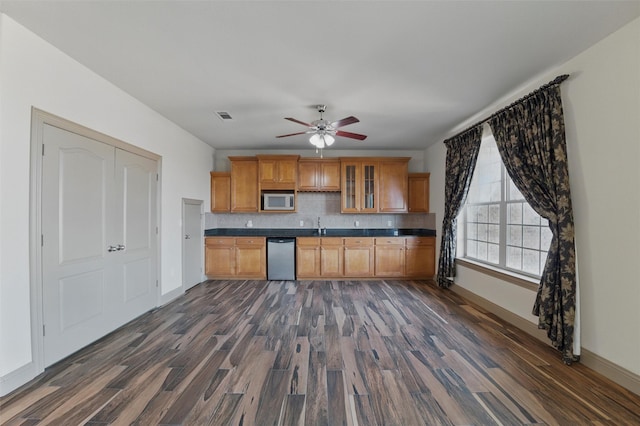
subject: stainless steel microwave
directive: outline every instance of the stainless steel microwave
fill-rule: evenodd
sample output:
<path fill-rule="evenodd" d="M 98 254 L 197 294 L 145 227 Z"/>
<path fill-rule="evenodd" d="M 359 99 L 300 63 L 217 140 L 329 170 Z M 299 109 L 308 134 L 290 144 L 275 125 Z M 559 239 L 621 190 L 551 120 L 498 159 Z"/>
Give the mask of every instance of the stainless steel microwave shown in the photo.
<path fill-rule="evenodd" d="M 266 211 L 267 210 L 295 210 L 295 197 L 293 193 L 264 193 L 262 196 L 262 209 Z"/>

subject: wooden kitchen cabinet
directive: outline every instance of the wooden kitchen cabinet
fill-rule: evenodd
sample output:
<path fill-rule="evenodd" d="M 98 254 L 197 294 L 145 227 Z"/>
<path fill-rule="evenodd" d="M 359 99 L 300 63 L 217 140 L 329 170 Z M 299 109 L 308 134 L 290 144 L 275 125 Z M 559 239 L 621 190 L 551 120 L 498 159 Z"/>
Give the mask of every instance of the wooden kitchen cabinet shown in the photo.
<path fill-rule="evenodd" d="M 205 274 L 211 278 L 243 278 L 266 279 L 266 239 L 263 237 L 205 237 Z"/>
<path fill-rule="evenodd" d="M 260 189 L 274 190 L 295 190 L 297 186 L 298 160 L 299 155 L 258 155 L 259 176 Z"/>
<path fill-rule="evenodd" d="M 231 174 L 224 172 L 210 172 L 211 209 L 211 212 L 229 212 L 231 208 Z"/>
<path fill-rule="evenodd" d="M 341 213 L 376 213 L 378 210 L 378 161 L 373 159 L 352 159 L 343 158 L 341 164 L 341 190 L 342 192 Z"/>
<path fill-rule="evenodd" d="M 257 212 L 259 204 L 258 177 L 258 160 L 254 157 L 229 157 L 231 164 L 231 176 L 230 180 L 231 186 L 231 201 L 230 212 Z"/>
<path fill-rule="evenodd" d="M 342 157 L 341 162 L 341 213 L 406 213 L 408 209 L 408 157 L 374 158 Z"/>
<path fill-rule="evenodd" d="M 405 237 L 388 237 L 378 238 L 375 238 L 375 277 L 403 277 L 405 274 Z"/>
<path fill-rule="evenodd" d="M 382 213 L 406 213 L 408 209 L 408 158 L 402 159 L 380 160 L 378 177 L 379 183 L 379 202 L 378 211 Z"/>
<path fill-rule="evenodd" d="M 344 276 L 343 270 L 344 254 L 343 238 L 337 237 L 327 237 L 323 238 L 315 237 L 298 237 L 296 240 L 296 275 L 298 279 L 321 278 L 338 278 Z"/>
<path fill-rule="evenodd" d="M 235 276 L 243 278 L 247 278 L 266 279 L 266 239 L 262 237 L 240 237 L 236 239 L 235 250 L 236 248 L 235 257 L 236 262 L 235 269 Z"/>
<path fill-rule="evenodd" d="M 314 192 L 318 191 L 331 192 L 339 192 L 341 188 L 340 174 L 341 166 L 339 159 L 327 159 L 301 158 L 298 162 L 298 191 L 305 191 Z"/>
<path fill-rule="evenodd" d="M 370 277 L 374 275 L 374 239 L 369 237 L 357 238 L 349 237 L 344 239 L 344 277 Z"/>
<path fill-rule="evenodd" d="M 321 277 L 344 277 L 343 261 L 344 253 L 343 238 L 333 237 L 321 238 L 320 265 L 320 273 Z"/>
<path fill-rule="evenodd" d="M 406 253 L 405 276 L 409 278 L 432 278 L 435 274 L 435 237 L 415 237 L 406 237 Z"/>
<path fill-rule="evenodd" d="M 411 213 L 429 213 L 429 185 L 430 173 L 409 173 L 408 180 L 409 206 L 408 211 Z"/>
<path fill-rule="evenodd" d="M 235 265 L 235 238 L 231 237 L 205 237 L 205 275 L 213 277 L 230 277 L 234 275 Z"/>
<path fill-rule="evenodd" d="M 296 276 L 300 279 L 319 277 L 321 272 L 320 261 L 321 263 L 320 252 L 320 238 L 314 237 L 298 237 L 296 241 Z"/>

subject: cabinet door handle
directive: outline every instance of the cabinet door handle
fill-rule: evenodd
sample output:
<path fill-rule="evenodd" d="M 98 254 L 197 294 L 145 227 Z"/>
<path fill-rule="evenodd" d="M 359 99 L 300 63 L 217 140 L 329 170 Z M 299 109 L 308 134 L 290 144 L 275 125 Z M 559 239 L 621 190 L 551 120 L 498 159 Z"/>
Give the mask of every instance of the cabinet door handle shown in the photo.
<path fill-rule="evenodd" d="M 118 251 L 118 248 L 116 246 L 110 245 L 109 247 L 108 245 L 107 251 L 109 252 L 113 252 Z"/>

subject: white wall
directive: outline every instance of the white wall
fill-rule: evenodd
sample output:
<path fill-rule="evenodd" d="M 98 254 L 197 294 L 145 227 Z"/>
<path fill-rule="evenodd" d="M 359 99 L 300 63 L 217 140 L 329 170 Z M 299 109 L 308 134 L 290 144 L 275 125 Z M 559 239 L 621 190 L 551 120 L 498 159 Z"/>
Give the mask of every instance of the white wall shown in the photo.
<path fill-rule="evenodd" d="M 570 78 L 562 84 L 562 91 L 575 225 L 582 319 L 582 347 L 587 350 L 636 375 L 640 374 L 640 293 L 638 262 L 640 258 L 640 104 L 640 20 L 637 19 L 558 68 L 542 75 L 459 126 L 448 137 L 470 125 L 561 74 L 571 74 Z M 530 314 L 536 293 L 512 285 L 464 267 L 459 267 L 456 284 L 532 322 L 538 320 Z M 431 206 L 437 217 L 437 231 L 440 236 L 444 201 L 444 170 L 446 149 L 440 141 L 426 150 L 426 168 L 431 174 Z"/>
<path fill-rule="evenodd" d="M 40 372 L 27 369 L 33 360 L 31 352 L 29 244 L 30 144 L 31 106 L 36 107 L 162 156 L 161 199 L 161 292 L 165 300 L 181 292 L 181 198 L 201 199 L 209 205 L 209 172 L 213 165 L 213 149 L 75 61 L 4 15 L 0 15 L 0 196 L 1 203 L 0 216 L 0 395 L 9 390 L 12 375 L 18 370 L 34 375 Z"/>

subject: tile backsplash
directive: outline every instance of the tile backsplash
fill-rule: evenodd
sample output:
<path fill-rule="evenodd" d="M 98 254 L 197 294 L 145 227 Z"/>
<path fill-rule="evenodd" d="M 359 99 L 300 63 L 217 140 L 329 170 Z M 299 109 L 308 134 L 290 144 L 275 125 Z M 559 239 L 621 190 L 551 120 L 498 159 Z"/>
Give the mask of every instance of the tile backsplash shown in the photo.
<path fill-rule="evenodd" d="M 247 227 L 249 222 L 253 228 L 316 228 L 319 216 L 322 227 L 331 228 L 416 228 L 435 229 L 435 213 L 421 214 L 340 214 L 340 193 L 297 193 L 297 213 L 250 213 L 246 214 L 232 213 L 205 213 L 205 228 L 242 228 Z"/>

